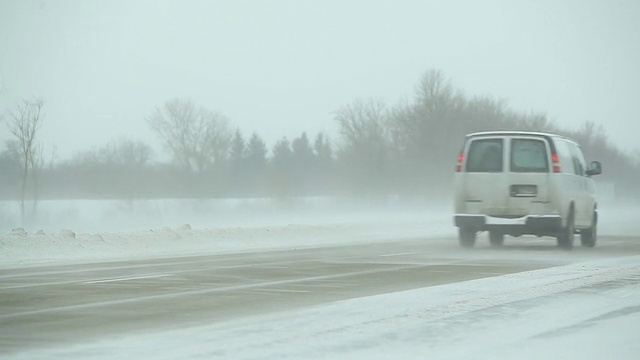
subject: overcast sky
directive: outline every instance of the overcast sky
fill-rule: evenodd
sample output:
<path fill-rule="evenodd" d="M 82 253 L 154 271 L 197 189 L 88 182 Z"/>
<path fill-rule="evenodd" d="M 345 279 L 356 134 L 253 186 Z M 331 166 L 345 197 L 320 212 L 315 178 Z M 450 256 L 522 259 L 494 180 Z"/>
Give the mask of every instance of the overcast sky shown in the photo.
<path fill-rule="evenodd" d="M 35 95 L 44 98 L 46 116 L 40 139 L 49 147 L 56 145 L 62 159 L 78 151 L 94 149 L 118 137 L 141 140 L 160 148 L 144 118 L 170 98 L 186 98 L 228 116 L 232 125 L 247 134 L 256 131 L 270 146 L 285 135 L 290 139 L 305 131 L 311 136 L 322 130 L 335 139 L 338 131 L 331 112 L 357 98 L 376 97 L 391 105 L 413 96 L 413 88 L 425 70 L 438 69 L 467 95 L 488 95 L 507 100 L 513 110 L 545 112 L 550 119 L 563 126 L 575 128 L 588 119 L 604 125 L 611 139 L 625 150 L 640 150 L 637 140 L 640 127 L 640 0 L 566 1 L 497 1 L 318 0 L 138 1 L 92 1 L 0 0 L 0 82 L 5 87 L 0 97 L 0 112 L 9 108 L 18 100 Z M 10 139 L 4 123 L 0 127 L 0 140 Z"/>

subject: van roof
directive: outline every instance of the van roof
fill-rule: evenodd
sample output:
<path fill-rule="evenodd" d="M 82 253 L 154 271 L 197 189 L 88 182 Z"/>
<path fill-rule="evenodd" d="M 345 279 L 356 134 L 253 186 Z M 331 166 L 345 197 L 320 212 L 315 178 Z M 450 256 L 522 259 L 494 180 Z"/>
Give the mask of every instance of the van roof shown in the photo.
<path fill-rule="evenodd" d="M 557 134 L 541 132 L 525 131 L 486 131 L 484 132 L 479 132 L 473 133 L 466 135 L 467 138 L 481 136 L 523 136 L 521 135 L 530 136 L 535 136 L 549 138 L 553 137 L 560 138 L 573 142 L 576 142 L 569 138 Z"/>

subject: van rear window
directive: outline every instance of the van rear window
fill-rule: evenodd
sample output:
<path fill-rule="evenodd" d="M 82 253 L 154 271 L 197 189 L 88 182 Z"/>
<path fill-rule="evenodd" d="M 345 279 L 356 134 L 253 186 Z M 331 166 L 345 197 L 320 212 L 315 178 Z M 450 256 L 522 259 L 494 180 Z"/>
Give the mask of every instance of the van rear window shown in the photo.
<path fill-rule="evenodd" d="M 547 155 L 546 143 L 540 140 L 530 139 L 513 139 L 511 143 L 511 161 L 510 166 L 512 172 L 549 172 L 548 156 Z"/>
<path fill-rule="evenodd" d="M 468 158 L 465 169 L 466 172 L 503 172 L 503 139 L 479 139 L 471 142 L 467 156 Z"/>

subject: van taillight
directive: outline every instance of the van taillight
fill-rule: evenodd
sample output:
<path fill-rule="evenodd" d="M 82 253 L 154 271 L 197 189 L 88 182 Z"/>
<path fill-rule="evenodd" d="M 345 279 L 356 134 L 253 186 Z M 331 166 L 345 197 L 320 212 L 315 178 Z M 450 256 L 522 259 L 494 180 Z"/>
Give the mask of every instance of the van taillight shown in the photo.
<path fill-rule="evenodd" d="M 462 170 L 462 164 L 464 160 L 464 155 L 461 153 L 459 153 L 457 157 L 456 172 L 461 172 Z"/>
<path fill-rule="evenodd" d="M 557 154 L 553 153 L 551 157 L 552 161 L 553 171 L 555 173 L 559 173 L 561 172 L 561 168 L 559 162 L 559 160 Z"/>

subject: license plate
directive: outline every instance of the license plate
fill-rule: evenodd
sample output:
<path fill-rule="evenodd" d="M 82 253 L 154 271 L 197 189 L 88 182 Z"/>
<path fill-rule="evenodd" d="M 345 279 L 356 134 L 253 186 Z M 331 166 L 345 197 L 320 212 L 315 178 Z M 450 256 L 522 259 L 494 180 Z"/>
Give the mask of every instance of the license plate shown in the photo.
<path fill-rule="evenodd" d="M 537 195 L 537 186 L 535 185 L 511 185 L 511 189 L 510 193 L 511 197 L 536 197 Z"/>

